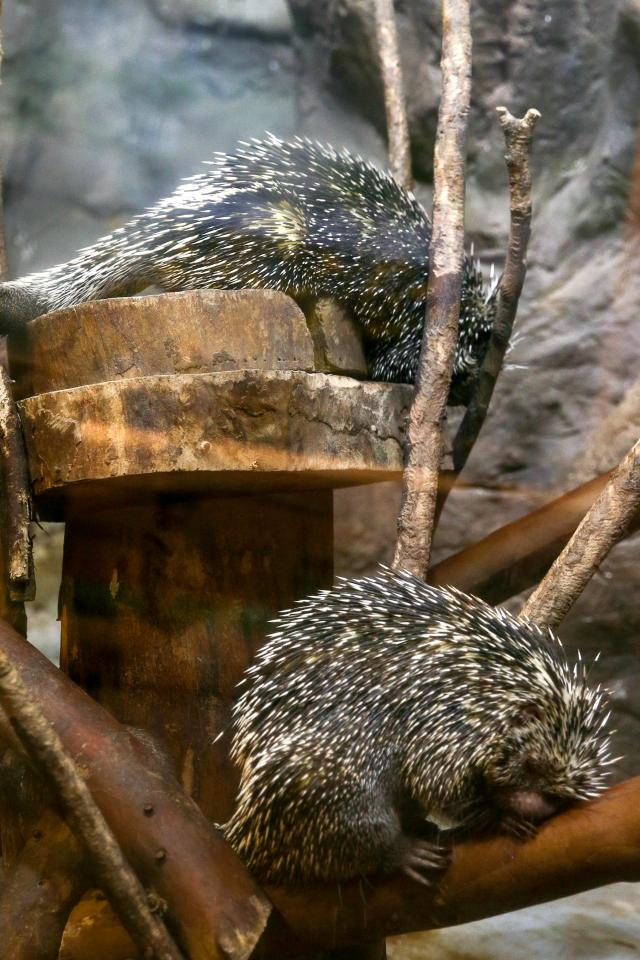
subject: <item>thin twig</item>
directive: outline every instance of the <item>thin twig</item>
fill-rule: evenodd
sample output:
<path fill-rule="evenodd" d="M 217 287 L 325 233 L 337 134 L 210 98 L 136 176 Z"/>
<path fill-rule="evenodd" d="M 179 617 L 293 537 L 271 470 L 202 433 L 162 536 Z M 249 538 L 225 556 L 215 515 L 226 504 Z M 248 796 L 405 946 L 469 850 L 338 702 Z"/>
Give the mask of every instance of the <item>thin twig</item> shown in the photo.
<path fill-rule="evenodd" d="M 429 565 L 439 472 L 443 451 L 442 424 L 445 412 L 457 340 L 464 250 L 464 185 L 465 149 L 471 86 L 471 41 L 469 0 L 442 0 L 443 39 L 441 64 L 443 84 L 434 157 L 434 208 L 426 318 L 414 397 L 407 432 L 407 463 L 404 471 L 402 504 L 398 521 L 398 538 L 393 564 L 424 578 Z"/>
<path fill-rule="evenodd" d="M 526 272 L 526 260 L 532 214 L 530 160 L 534 130 L 541 113 L 535 109 L 529 109 L 523 119 L 514 118 L 505 107 L 498 107 L 497 111 L 507 145 L 505 157 L 509 174 L 510 194 L 510 228 L 505 266 L 496 295 L 496 316 L 487 352 L 483 361 L 472 397 L 453 442 L 454 479 L 441 496 L 441 507 L 456 478 L 465 466 L 485 420 L 496 382 L 502 367 L 506 351 L 508 347 Z"/>
<path fill-rule="evenodd" d="M 389 170 L 396 180 L 408 190 L 412 189 L 413 183 L 411 164 L 410 139 L 406 109 L 393 0 L 374 0 L 376 32 L 378 48 L 384 91 L 389 161 Z"/>
<path fill-rule="evenodd" d="M 91 795 L 74 762 L 66 752 L 57 734 L 28 692 L 17 671 L 6 654 L 0 651 L 0 703 L 11 720 L 20 740 L 39 771 L 51 783 L 60 799 L 72 825 L 85 844 L 97 879 L 143 957 L 159 960 L 181 960 L 181 954 L 171 939 L 162 921 L 151 913 L 144 889 L 122 854 L 119 846 Z"/>
<path fill-rule="evenodd" d="M 580 595 L 613 546 L 626 534 L 640 506 L 640 440 L 631 449 L 614 472 L 604 490 L 585 516 L 567 545 L 521 610 L 520 616 L 539 624 L 554 626 L 560 622 Z"/>

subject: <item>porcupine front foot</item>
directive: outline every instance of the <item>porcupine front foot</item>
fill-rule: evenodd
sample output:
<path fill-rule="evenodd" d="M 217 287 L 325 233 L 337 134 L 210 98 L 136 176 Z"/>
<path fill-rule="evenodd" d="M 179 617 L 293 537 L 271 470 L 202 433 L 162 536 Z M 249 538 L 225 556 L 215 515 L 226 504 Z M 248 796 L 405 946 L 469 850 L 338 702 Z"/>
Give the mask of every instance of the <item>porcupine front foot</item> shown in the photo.
<path fill-rule="evenodd" d="M 441 873 L 449 866 L 451 858 L 451 849 L 442 845 L 417 837 L 403 836 L 403 840 L 398 869 L 407 876 L 427 886 L 431 886 L 438 882 Z"/>

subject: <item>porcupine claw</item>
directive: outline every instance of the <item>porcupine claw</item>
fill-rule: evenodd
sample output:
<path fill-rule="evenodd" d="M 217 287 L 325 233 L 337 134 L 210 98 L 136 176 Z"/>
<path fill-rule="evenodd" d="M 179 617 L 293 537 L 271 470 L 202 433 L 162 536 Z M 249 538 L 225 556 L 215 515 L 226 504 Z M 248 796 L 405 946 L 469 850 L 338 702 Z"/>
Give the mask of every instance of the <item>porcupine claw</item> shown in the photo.
<path fill-rule="evenodd" d="M 402 862 L 401 871 L 413 879 L 427 886 L 432 886 L 434 881 L 424 874 L 437 873 L 447 868 L 451 858 L 451 851 L 446 847 L 420 839 L 410 838 L 407 843 L 407 848 Z"/>
<path fill-rule="evenodd" d="M 501 818 L 500 825 L 502 832 L 506 833 L 523 842 L 536 836 L 538 831 L 536 824 L 513 815 L 506 815 Z"/>

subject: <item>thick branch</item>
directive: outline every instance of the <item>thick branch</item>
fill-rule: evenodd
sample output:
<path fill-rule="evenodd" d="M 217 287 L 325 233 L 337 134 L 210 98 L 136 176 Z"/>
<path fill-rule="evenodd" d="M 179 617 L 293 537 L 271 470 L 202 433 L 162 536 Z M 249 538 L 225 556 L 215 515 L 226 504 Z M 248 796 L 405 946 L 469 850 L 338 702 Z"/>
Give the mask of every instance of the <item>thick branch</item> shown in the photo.
<path fill-rule="evenodd" d="M 52 785 L 74 830 L 81 838 L 87 850 L 95 876 L 143 956 L 160 960 L 181 960 L 181 955 L 160 919 L 152 914 L 142 885 L 123 856 L 118 844 L 91 795 L 75 764 L 65 751 L 58 736 L 24 686 L 17 671 L 5 653 L 0 650 L 0 704 L 11 721 L 25 749 L 44 779 Z"/>
<path fill-rule="evenodd" d="M 434 585 L 453 585 L 464 591 L 479 596 L 493 604 L 498 604 L 538 583 L 551 566 L 571 537 L 588 510 L 604 489 L 611 474 L 605 474 L 580 486 L 534 511 L 496 530 L 481 540 L 452 555 L 430 569 L 428 581 Z M 629 532 L 639 527 L 640 516 L 635 516 Z"/>
<path fill-rule="evenodd" d="M 483 362 L 473 396 L 460 425 L 453 443 L 453 469 L 458 475 L 464 467 L 485 420 L 497 378 L 501 370 L 508 345 L 526 272 L 526 260 L 530 231 L 532 209 L 531 196 L 531 179 L 529 163 L 535 127 L 541 113 L 530 108 L 523 119 L 514 118 L 505 107 L 498 107 L 498 112 L 506 143 L 505 159 L 508 167 L 510 190 L 510 228 L 505 266 L 497 292 L 495 322 L 487 352 Z"/>
<path fill-rule="evenodd" d="M 570 540 L 545 577 L 524 605 L 520 615 L 540 624 L 557 625 L 575 602 L 612 547 L 627 533 L 640 505 L 640 441 L 638 441 L 613 473 L 603 492 L 589 510 Z"/>
<path fill-rule="evenodd" d="M 640 880 L 640 776 L 607 791 L 600 799 L 546 821 L 535 839 L 523 843 L 504 837 L 465 843 L 455 848 L 453 862 L 440 884 L 429 888 L 398 876 L 384 881 L 298 890 L 267 888 L 275 910 L 256 956 L 291 956 L 313 944 L 319 949 L 366 941 L 380 937 L 461 924 L 559 898 L 613 882 Z"/>
<path fill-rule="evenodd" d="M 62 820 L 51 811 L 47 811 L 35 825 L 17 861 L 6 877 L 0 898 L 0 941 L 4 960 L 57 960 L 62 937 L 69 914 L 90 883 L 86 867 L 84 851 L 80 843 Z"/>
<path fill-rule="evenodd" d="M 413 183 L 411 164 L 410 140 L 406 110 L 393 0 L 374 0 L 377 43 L 384 89 L 389 159 L 389 170 L 396 180 L 408 190 L 412 189 Z"/>
<path fill-rule="evenodd" d="M 442 424 L 446 407 L 457 340 L 464 248 L 464 182 L 465 148 L 471 84 L 471 38 L 468 0 L 442 0 L 443 41 L 441 66 L 443 85 L 434 158 L 434 207 L 426 319 L 415 391 L 407 433 L 407 462 L 404 473 L 402 502 L 398 524 L 399 533 L 393 565 L 410 571 L 420 577 L 425 577 L 429 565 L 439 472 L 443 450 Z"/>
<path fill-rule="evenodd" d="M 140 877 L 168 904 L 167 922 L 183 944 L 190 960 L 216 960 L 220 957 L 247 958 L 264 927 L 271 907 L 239 860 L 175 780 L 162 769 L 129 736 L 126 729 L 11 628 L 0 621 L 0 649 L 16 665 L 26 689 L 36 693 L 44 717 L 54 727 L 64 747 L 86 776 L 87 785 L 127 858 Z"/>

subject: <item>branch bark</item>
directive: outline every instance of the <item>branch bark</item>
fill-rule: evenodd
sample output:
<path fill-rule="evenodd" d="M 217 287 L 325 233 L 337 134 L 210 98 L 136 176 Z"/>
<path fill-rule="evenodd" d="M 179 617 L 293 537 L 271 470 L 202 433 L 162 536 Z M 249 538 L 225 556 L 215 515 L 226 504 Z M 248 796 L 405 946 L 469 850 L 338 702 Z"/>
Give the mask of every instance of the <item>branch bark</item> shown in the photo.
<path fill-rule="evenodd" d="M 0 704 L 11 721 L 26 751 L 45 781 L 51 784 L 63 807 L 72 826 L 86 847 L 97 882 L 103 889 L 143 957 L 159 960 L 181 960 L 180 952 L 172 941 L 162 921 L 151 912 L 143 886 L 125 859 L 116 840 L 95 803 L 73 760 L 68 756 L 58 736 L 24 686 L 16 669 L 4 652 L 0 651 Z"/>
<path fill-rule="evenodd" d="M 11 384 L 5 364 L 0 361 L 0 460 L 2 468 L 6 509 L 6 533 L 8 556 L 9 595 L 13 601 L 33 600 L 35 596 L 35 583 L 30 526 L 33 515 L 33 509 L 26 453 L 19 415 L 12 395 Z"/>
<path fill-rule="evenodd" d="M 440 466 L 443 452 L 442 424 L 445 412 L 457 340 L 464 250 L 464 185 L 465 149 L 471 85 L 471 42 L 469 0 L 442 0 L 443 39 L 441 64 L 443 84 L 434 157 L 434 207 L 426 318 L 414 397 L 407 432 L 407 461 L 404 473 L 402 502 L 398 523 L 398 537 L 393 564 L 424 579 L 429 565 Z"/>
<path fill-rule="evenodd" d="M 275 911 L 255 956 L 293 956 L 302 945 L 341 946 L 379 937 L 456 925 L 545 902 L 613 882 L 640 880 L 640 776 L 608 790 L 601 798 L 553 818 L 542 825 L 537 837 L 524 843 L 502 836 L 455 846 L 452 864 L 440 883 L 430 889 L 398 876 L 363 886 L 357 883 L 300 890 L 267 887 Z"/>
<path fill-rule="evenodd" d="M 393 0 L 375 0 L 374 5 L 377 42 L 384 90 L 389 162 L 389 170 L 396 180 L 409 191 L 413 188 L 413 181 L 411 163 L 410 138 L 407 117 Z"/>
<path fill-rule="evenodd" d="M 79 841 L 61 819 L 51 811 L 46 811 L 34 827 L 16 863 L 7 875 L 0 898 L 0 941 L 4 960 L 57 960 L 62 937 L 69 914 L 90 883 L 84 850 Z"/>
<path fill-rule="evenodd" d="M 611 474 L 607 473 L 588 482 L 524 516 L 498 529 L 479 541 L 452 555 L 430 569 L 428 583 L 440 586 L 448 584 L 481 597 L 491 604 L 498 604 L 539 582 L 568 542 L 588 510 L 605 488 Z M 640 515 L 636 515 L 628 531 L 638 530 Z"/>
<path fill-rule="evenodd" d="M 627 533 L 640 505 L 640 440 L 631 449 L 611 476 L 605 488 L 583 519 L 569 542 L 542 581 L 531 595 L 519 615 L 539 624 L 555 626 L 562 620 L 611 549 Z"/>
<path fill-rule="evenodd" d="M 534 130 L 541 113 L 535 109 L 529 109 L 522 119 L 514 118 L 505 107 L 497 107 L 499 119 L 505 137 L 506 149 L 505 158 L 509 174 L 510 196 L 510 229 L 504 270 L 498 286 L 496 305 L 496 317 L 488 349 L 482 365 L 473 396 L 453 441 L 453 464 L 456 475 L 463 470 L 485 420 L 497 378 L 501 370 L 509 342 L 526 273 L 526 261 L 532 214 L 530 160 Z"/>
<path fill-rule="evenodd" d="M 111 714 L 94 701 L 9 626 L 0 622 L 0 651 L 14 663 L 27 690 L 36 692 L 43 716 L 55 728 L 64 748 L 86 776 L 87 785 L 133 869 L 168 905 L 167 921 L 191 960 L 240 960 L 249 956 L 266 923 L 271 907 L 240 861 L 179 785 L 148 756 Z"/>

